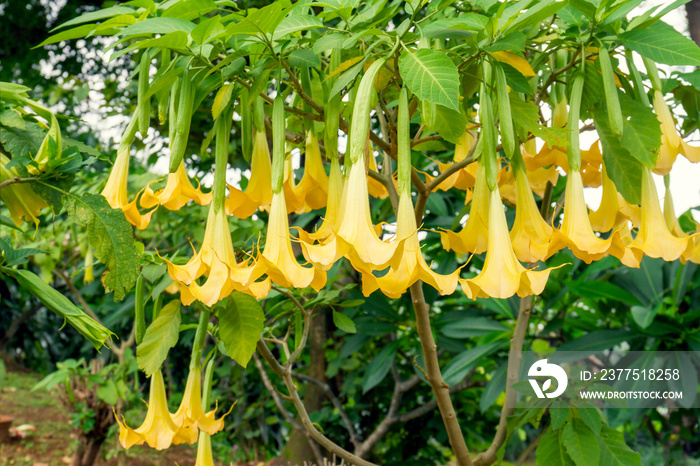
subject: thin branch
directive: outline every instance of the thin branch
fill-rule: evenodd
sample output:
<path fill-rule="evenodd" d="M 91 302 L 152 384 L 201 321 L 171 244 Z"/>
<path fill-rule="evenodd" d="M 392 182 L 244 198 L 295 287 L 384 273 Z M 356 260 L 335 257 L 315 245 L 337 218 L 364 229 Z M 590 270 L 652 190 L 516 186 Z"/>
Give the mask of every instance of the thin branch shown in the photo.
<path fill-rule="evenodd" d="M 417 139 L 413 138 L 415 139 L 410 143 L 412 148 L 420 144 L 431 141 L 443 139 L 441 135 L 437 134 L 436 135 L 428 136 L 423 138 Z"/>
<path fill-rule="evenodd" d="M 476 456 L 474 460 L 474 466 L 487 466 L 493 464 L 497 459 L 497 452 L 507 439 L 507 421 L 509 416 L 514 413 L 517 393 L 511 386 L 518 380 L 522 358 L 522 349 L 525 336 L 527 332 L 528 325 L 533 303 L 531 296 L 521 298 L 518 316 L 511 341 L 507 370 L 506 389 L 506 397 L 495 436 L 491 444 L 486 451 Z"/>
<path fill-rule="evenodd" d="M 550 426 L 546 426 L 546 427 L 539 432 L 539 433 L 522 453 L 518 458 L 514 466 L 522 466 L 525 461 L 529 456 L 535 449 L 539 443 L 541 439 L 545 434 Z"/>
<path fill-rule="evenodd" d="M 319 387 L 329 399 L 333 405 L 338 411 L 341 418 L 349 434 L 351 441 L 356 450 L 359 444 L 359 440 L 351 421 L 342 406 L 342 404 L 333 392 L 328 384 L 322 382 L 315 378 L 308 375 L 292 371 L 293 376 L 311 383 Z"/>
<path fill-rule="evenodd" d="M 2 182 L 0 182 L 0 189 L 13 184 L 22 183 L 27 183 L 32 182 L 37 180 L 39 179 L 34 177 L 26 178 L 22 178 L 18 176 L 17 177 L 8 179 Z"/>
<path fill-rule="evenodd" d="M 101 324 L 101 322 L 99 318 L 85 300 L 79 290 L 75 286 L 69 276 L 63 271 L 59 269 L 54 269 L 53 273 L 60 277 L 65 283 L 80 305 L 86 313 L 93 319 L 97 322 Z"/>
<path fill-rule="evenodd" d="M 316 103 L 311 96 L 308 96 L 304 91 L 297 77 L 292 71 L 286 62 L 287 61 L 282 60 L 281 62 L 288 74 L 292 83 L 292 86 L 297 94 L 312 108 L 322 116 L 324 111 L 323 107 Z"/>

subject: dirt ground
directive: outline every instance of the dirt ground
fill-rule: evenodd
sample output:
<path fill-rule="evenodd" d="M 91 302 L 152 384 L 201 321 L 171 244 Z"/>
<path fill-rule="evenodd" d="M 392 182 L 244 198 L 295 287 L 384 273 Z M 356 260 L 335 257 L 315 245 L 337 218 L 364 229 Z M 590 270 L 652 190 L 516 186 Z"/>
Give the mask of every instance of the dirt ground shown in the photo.
<path fill-rule="evenodd" d="M 8 372 L 5 384 L 0 390 L 0 416 L 14 416 L 13 427 L 29 424 L 36 427 L 36 431 L 25 439 L 21 440 L 14 439 L 10 444 L 0 444 L 0 466 L 64 466 L 70 464 L 72 453 L 76 445 L 70 418 L 62 406 L 50 392 L 42 390 L 30 392 L 30 390 L 40 379 L 37 375 L 18 372 Z M 135 447 L 127 451 L 123 450 L 115 438 L 107 441 L 102 449 L 102 456 L 110 459 L 101 459 L 97 464 L 101 466 L 117 464 L 117 455 L 127 455 L 127 466 L 158 466 L 165 465 L 194 466 L 196 456 L 196 445 L 179 445 L 162 452 L 152 450 L 145 446 Z"/>

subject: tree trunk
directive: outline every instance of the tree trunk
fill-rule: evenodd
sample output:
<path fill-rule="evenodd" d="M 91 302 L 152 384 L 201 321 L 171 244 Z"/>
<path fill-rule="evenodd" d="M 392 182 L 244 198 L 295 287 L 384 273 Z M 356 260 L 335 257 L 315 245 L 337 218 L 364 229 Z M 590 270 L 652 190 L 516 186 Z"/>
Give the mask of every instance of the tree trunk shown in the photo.
<path fill-rule="evenodd" d="M 689 32 L 691 37 L 696 43 L 700 45 L 700 0 L 693 0 L 685 5 L 687 15 Z"/>
<path fill-rule="evenodd" d="M 326 384 L 326 361 L 323 346 L 327 339 L 327 312 L 322 312 L 311 317 L 309 333 L 309 352 L 310 358 L 308 375 Z M 295 428 L 291 433 L 283 451 L 280 456 L 281 462 L 277 464 L 289 465 L 316 464 L 316 458 L 309 444 L 309 440 L 304 432 Z M 309 414 L 321 409 L 325 396 L 322 389 L 315 384 L 307 383 L 305 387 L 304 404 Z"/>

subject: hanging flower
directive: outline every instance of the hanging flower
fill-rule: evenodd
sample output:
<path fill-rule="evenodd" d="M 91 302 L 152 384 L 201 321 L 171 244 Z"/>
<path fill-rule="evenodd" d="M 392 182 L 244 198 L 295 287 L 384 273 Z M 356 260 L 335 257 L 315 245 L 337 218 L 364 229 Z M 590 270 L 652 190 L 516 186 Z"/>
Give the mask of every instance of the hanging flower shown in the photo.
<path fill-rule="evenodd" d="M 120 421 L 115 412 L 116 418 L 120 428 L 119 441 L 124 448 L 128 449 L 135 445 L 146 443 L 152 448 L 159 450 L 167 449 L 173 443 L 184 443 L 183 431 L 179 425 L 174 422 L 168 409 L 166 394 L 162 374 L 159 370 L 151 376 L 148 409 L 146 417 L 141 426 L 135 429 L 131 429 L 124 420 Z"/>
<path fill-rule="evenodd" d="M 329 175 L 326 209 L 321 226 L 313 233 L 309 233 L 302 229 L 298 229 L 299 239 L 308 244 L 313 244 L 316 240 L 323 244 L 329 240 L 334 235 L 340 224 L 340 209 L 345 181 L 337 159 L 332 159 L 331 164 L 330 177 Z"/>
<path fill-rule="evenodd" d="M 257 209 L 268 210 L 272 199 L 271 178 L 271 166 L 270 155 L 267 138 L 265 131 L 256 131 L 254 137 L 252 149 L 250 178 L 245 192 L 241 191 L 230 185 L 228 186 L 229 190 L 229 196 L 226 202 L 226 210 L 229 215 L 234 215 L 239 218 L 249 218 Z"/>
<path fill-rule="evenodd" d="M 200 432 L 199 436 L 195 466 L 214 466 L 210 435 L 204 432 Z"/>
<path fill-rule="evenodd" d="M 268 224 L 265 247 L 261 256 L 261 260 L 265 266 L 266 273 L 273 282 L 284 287 L 304 288 L 310 286 L 318 292 L 326 283 L 326 272 L 317 266 L 304 267 L 299 264 L 293 253 L 287 215 L 284 191 L 281 190 L 273 195 Z"/>
<path fill-rule="evenodd" d="M 470 212 L 466 223 L 463 229 L 458 233 L 448 230 L 440 231 L 442 246 L 447 250 L 453 250 L 461 254 L 479 254 L 486 251 L 488 232 L 488 216 L 489 192 L 486 180 L 486 171 L 480 163 L 476 178 L 473 197 L 471 204 Z"/>
<path fill-rule="evenodd" d="M 485 298 L 491 297 L 503 299 L 508 298 L 516 294 L 521 297 L 540 294 L 543 290 L 548 279 L 551 268 L 541 271 L 537 271 L 525 269 L 516 258 L 509 236 L 505 214 L 499 192 L 497 188 L 489 193 L 488 230 L 488 246 L 483 270 L 475 278 L 459 280 L 465 293 L 470 299 Z"/>
<path fill-rule="evenodd" d="M 9 210 L 13 222 L 17 227 L 21 226 L 23 220 L 27 222 L 33 222 L 38 229 L 39 222 L 38 216 L 41 214 L 42 209 L 49 207 L 47 203 L 35 192 L 29 183 L 12 183 L 0 189 L 0 199 Z M 15 178 L 20 175 L 15 168 L 7 169 L 6 166 L 11 160 L 4 155 L 0 153 L 0 183 Z"/>
<path fill-rule="evenodd" d="M 510 233 L 510 237 L 513 249 L 518 259 L 524 262 L 534 262 L 541 261 L 546 258 L 553 231 L 552 227 L 545 222 L 541 215 L 534 198 L 526 175 L 524 171 L 514 167 L 515 175 L 517 205 L 514 223 Z"/>
<path fill-rule="evenodd" d="M 362 280 L 362 290 L 364 295 L 368 296 L 377 289 L 381 289 L 384 294 L 391 298 L 398 298 L 414 283 L 419 280 L 423 281 L 437 290 L 443 295 L 448 295 L 453 293 L 457 285 L 459 269 L 448 275 L 439 274 L 432 270 L 423 257 L 419 241 L 414 209 L 410 193 L 402 193 L 399 202 L 397 218 L 397 237 L 406 239 L 404 245 L 404 250 L 399 263 L 394 267 L 390 268 L 386 274 L 380 277 L 376 277 L 371 273 L 363 273 Z"/>
<path fill-rule="evenodd" d="M 101 193 L 107 200 L 111 207 L 115 209 L 121 209 L 124 213 L 128 221 L 138 229 L 145 229 L 150 222 L 151 217 L 155 209 L 142 216 L 136 204 L 139 195 L 132 201 L 128 203 L 127 192 L 127 181 L 129 169 L 130 155 L 129 144 L 120 144 L 117 153 L 117 157 L 110 173 L 107 183 Z"/>
<path fill-rule="evenodd" d="M 295 194 L 298 199 L 303 199 L 303 206 L 302 211 L 314 210 L 322 208 L 326 205 L 329 181 L 324 169 L 317 138 L 313 130 L 309 130 L 307 134 L 305 148 L 305 164 L 304 173 L 298 185 L 293 187 Z"/>
<path fill-rule="evenodd" d="M 185 389 L 181 403 L 178 409 L 172 416 L 174 423 L 179 426 L 184 430 L 187 443 L 193 444 L 197 439 L 199 429 L 207 434 L 213 435 L 222 430 L 224 426 L 224 419 L 228 413 L 224 414 L 221 418 L 216 419 L 216 409 L 212 410 L 207 413 L 203 412 L 201 397 L 201 371 L 199 367 L 195 366 L 190 368 Z"/>
<path fill-rule="evenodd" d="M 299 189 L 292 166 L 292 156 L 290 155 L 284 159 L 284 178 L 283 187 L 286 203 L 286 210 L 288 214 L 298 212 L 300 213 L 305 211 L 304 199 L 303 192 Z"/>
<path fill-rule="evenodd" d="M 379 181 L 371 177 L 367 177 L 367 188 L 369 195 L 377 199 L 386 199 L 389 195 L 385 185 Z M 372 151 L 366 150 L 365 152 L 365 156 L 368 162 L 367 168 L 372 171 L 379 172 L 375 157 Z"/>
<path fill-rule="evenodd" d="M 141 206 L 148 209 L 160 205 L 169 210 L 178 210 L 191 201 L 201 205 L 206 205 L 210 203 L 212 198 L 212 193 L 203 193 L 200 188 L 194 188 L 187 175 L 183 160 L 175 173 L 168 173 L 167 180 L 164 189 L 154 192 L 151 188 L 149 183 L 140 199 Z"/>
<path fill-rule="evenodd" d="M 475 162 L 469 164 L 450 175 L 434 189 L 446 191 L 454 187 L 454 188 L 466 191 L 474 186 L 479 163 Z M 467 131 L 459 138 L 459 142 L 456 144 L 453 158 L 453 164 L 465 160 L 474 142 L 475 137 L 471 132 Z M 441 173 L 448 169 L 452 163 L 445 163 L 435 160 Z M 426 173 L 426 182 L 430 183 L 434 178 Z"/>
<path fill-rule="evenodd" d="M 679 238 L 670 232 L 662 213 L 657 191 L 650 170 L 643 166 L 642 188 L 641 221 L 639 230 L 633 242 L 629 245 L 630 249 L 653 258 L 662 258 L 666 261 L 672 261 L 677 259 L 685 253 L 691 253 L 694 238 L 690 237 Z"/>
<path fill-rule="evenodd" d="M 669 173 L 678 155 L 682 153 L 691 163 L 696 163 L 700 162 L 700 147 L 691 146 L 686 143 L 676 129 L 672 114 L 665 100 L 661 91 L 657 90 L 654 92 L 653 104 L 657 117 L 661 121 L 662 136 L 662 140 L 654 172 L 661 175 L 665 175 Z"/>
<path fill-rule="evenodd" d="M 601 202 L 599 208 L 595 211 L 590 213 L 589 219 L 593 230 L 600 232 L 606 232 L 618 227 L 631 220 L 634 225 L 639 225 L 639 208 L 628 203 L 624 198 L 617 190 L 615 185 L 607 175 L 606 167 L 603 164 L 602 179 L 602 184 L 603 188 Z"/>

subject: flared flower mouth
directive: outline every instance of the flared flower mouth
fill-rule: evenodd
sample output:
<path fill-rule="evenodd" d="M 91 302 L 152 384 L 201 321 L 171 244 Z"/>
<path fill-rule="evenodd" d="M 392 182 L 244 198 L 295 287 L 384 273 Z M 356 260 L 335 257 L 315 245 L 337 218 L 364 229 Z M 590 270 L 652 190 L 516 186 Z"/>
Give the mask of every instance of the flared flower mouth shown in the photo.
<path fill-rule="evenodd" d="M 266 133 L 263 131 L 256 131 L 254 136 L 252 149 L 251 164 L 251 172 L 247 187 L 244 192 L 230 185 L 229 186 L 229 196 L 226 200 L 226 210 L 229 215 L 233 215 L 241 219 L 250 217 L 257 210 L 268 210 L 272 199 L 271 174 L 271 162 L 270 155 Z"/>
<path fill-rule="evenodd" d="M 21 226 L 23 221 L 28 222 L 33 222 L 37 229 L 39 224 L 39 217 L 42 209 L 50 206 L 34 190 L 29 183 L 16 183 L 5 186 L 0 191 L 0 199 L 5 204 L 9 211 L 13 222 L 17 227 Z M 7 169 L 6 166 L 11 160 L 0 153 L 0 182 L 8 180 L 19 176 L 14 169 Z"/>
<path fill-rule="evenodd" d="M 695 146 L 691 146 L 684 141 L 676 128 L 672 114 L 664 98 L 663 93 L 659 90 L 655 90 L 653 100 L 653 104 L 656 115 L 661 124 L 662 135 L 661 138 L 661 145 L 657 159 L 656 165 L 653 170 L 655 174 L 664 175 L 669 173 L 678 155 L 682 153 L 691 163 L 696 163 L 700 162 L 700 147 Z"/>
<path fill-rule="evenodd" d="M 540 261 L 544 260 L 547 254 L 553 231 L 552 227 L 545 222 L 541 215 L 534 198 L 525 172 L 514 168 L 515 177 L 517 205 L 514 223 L 510 233 L 510 237 L 514 251 L 518 259 L 527 263 Z"/>
<path fill-rule="evenodd" d="M 185 168 L 184 162 L 182 162 L 175 173 L 169 173 L 167 179 L 165 187 L 161 190 L 154 192 L 151 188 L 149 183 L 140 199 L 140 205 L 146 209 L 161 205 L 169 210 L 178 210 L 191 201 L 201 205 L 208 205 L 212 199 L 212 193 L 203 193 L 198 185 L 196 189 L 190 181 Z"/>

